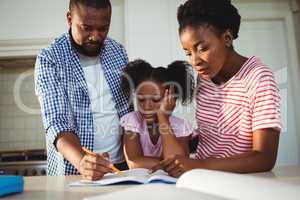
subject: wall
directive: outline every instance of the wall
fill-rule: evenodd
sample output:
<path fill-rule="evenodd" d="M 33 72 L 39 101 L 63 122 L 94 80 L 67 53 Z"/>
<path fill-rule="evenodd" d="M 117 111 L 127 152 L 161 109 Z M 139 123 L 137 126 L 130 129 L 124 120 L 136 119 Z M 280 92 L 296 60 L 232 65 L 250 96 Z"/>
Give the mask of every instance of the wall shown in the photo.
<path fill-rule="evenodd" d="M 31 65 L 26 67 L 16 67 L 2 68 L 0 71 L 0 90 L 1 94 L 0 103 L 0 151 L 32 149 L 43 149 L 45 145 L 42 124 L 39 112 L 32 112 L 32 110 L 39 110 L 39 105 L 37 99 L 34 93 L 33 77 L 32 73 L 33 69 Z M 20 74 L 24 74 L 24 71 L 27 76 L 20 76 Z"/>
<path fill-rule="evenodd" d="M 37 149 L 45 148 L 45 138 L 37 98 L 34 93 L 33 70 L 34 72 L 34 59 L 23 60 L 11 58 L 7 59 L 2 56 L 0 60 L 0 151 L 16 150 Z M 18 55 L 28 54 L 32 56 L 34 52 L 26 50 L 36 48 L 32 46 L 43 44 L 45 47 L 50 43 L 52 39 L 60 35 L 68 30 L 66 19 L 66 13 L 68 6 L 68 0 L 28 0 L 24 1 L 16 0 L 0 0 L 0 52 L 4 52 L 4 57 L 10 57 L 12 51 Z M 112 16 L 112 23 L 109 35 L 124 45 L 124 0 L 112 0 L 113 11 Z M 20 92 L 15 92 L 14 88 L 20 85 Z M 20 51 L 15 51 L 16 47 Z M 42 45 L 38 48 L 44 47 Z"/>

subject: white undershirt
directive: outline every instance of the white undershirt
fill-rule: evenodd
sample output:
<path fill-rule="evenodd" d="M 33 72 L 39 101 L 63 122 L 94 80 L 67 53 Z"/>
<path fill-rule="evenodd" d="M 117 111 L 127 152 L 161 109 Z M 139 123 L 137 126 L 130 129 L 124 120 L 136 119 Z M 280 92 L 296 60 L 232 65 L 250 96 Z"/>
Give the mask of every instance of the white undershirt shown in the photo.
<path fill-rule="evenodd" d="M 84 73 L 87 85 L 89 97 L 91 102 L 91 108 L 93 117 L 95 134 L 94 137 L 94 152 L 98 153 L 105 152 L 109 152 L 110 160 L 114 163 L 123 161 L 123 153 L 121 143 L 121 133 L 119 127 L 119 119 L 113 98 L 109 87 L 105 78 L 103 69 L 102 69 L 99 56 L 97 57 L 88 57 L 83 55 L 79 55 L 80 61 L 83 68 Z"/>

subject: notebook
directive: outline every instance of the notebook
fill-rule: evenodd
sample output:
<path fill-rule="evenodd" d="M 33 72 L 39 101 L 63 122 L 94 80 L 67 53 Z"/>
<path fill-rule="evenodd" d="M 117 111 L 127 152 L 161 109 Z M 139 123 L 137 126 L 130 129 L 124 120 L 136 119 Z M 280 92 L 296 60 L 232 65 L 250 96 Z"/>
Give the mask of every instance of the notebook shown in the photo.
<path fill-rule="evenodd" d="M 159 170 L 152 174 L 148 174 L 148 169 L 141 168 L 137 168 L 135 169 L 134 169 L 123 171 L 123 174 L 117 174 L 111 173 L 107 174 L 101 179 L 96 181 L 82 180 L 75 182 L 71 183 L 70 186 L 102 186 L 116 184 L 138 184 L 155 183 L 160 182 L 158 183 L 163 183 L 172 184 L 176 183 L 177 179 L 170 176 L 165 172 L 163 170 Z"/>
<path fill-rule="evenodd" d="M 22 192 L 24 187 L 24 181 L 22 176 L 16 176 L 0 175 L 0 197 L 10 194 L 15 193 Z"/>

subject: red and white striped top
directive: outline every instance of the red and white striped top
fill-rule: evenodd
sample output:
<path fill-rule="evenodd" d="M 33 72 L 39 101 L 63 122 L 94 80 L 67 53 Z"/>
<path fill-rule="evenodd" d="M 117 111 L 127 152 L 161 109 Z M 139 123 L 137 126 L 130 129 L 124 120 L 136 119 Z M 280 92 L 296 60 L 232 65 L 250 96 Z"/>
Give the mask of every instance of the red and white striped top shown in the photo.
<path fill-rule="evenodd" d="M 195 134 L 199 134 L 199 142 L 196 157 L 200 159 L 211 157 L 215 158 L 228 157 L 250 151 L 252 148 L 252 134 L 256 129 L 273 128 L 281 130 L 280 113 L 280 101 L 279 90 L 274 78 L 273 74 L 269 68 L 260 62 L 257 57 L 250 57 L 241 68 L 238 73 L 223 85 L 217 85 L 212 82 L 198 78 L 198 86 L 196 99 L 197 103 L 196 114 L 196 119 L 198 127 Z"/>

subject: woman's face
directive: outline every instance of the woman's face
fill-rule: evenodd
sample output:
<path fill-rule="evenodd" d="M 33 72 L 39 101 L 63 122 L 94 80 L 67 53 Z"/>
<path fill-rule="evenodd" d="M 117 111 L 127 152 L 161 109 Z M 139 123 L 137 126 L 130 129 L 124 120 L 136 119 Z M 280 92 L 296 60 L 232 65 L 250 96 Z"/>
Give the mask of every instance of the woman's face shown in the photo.
<path fill-rule="evenodd" d="M 156 114 L 160 107 L 164 92 L 164 88 L 162 85 L 152 81 L 145 81 L 140 84 L 136 90 L 137 98 L 138 111 L 142 114 L 143 118 L 146 120 L 147 124 L 149 124 L 157 121 L 157 116 Z"/>
<path fill-rule="evenodd" d="M 182 30 L 180 34 L 180 38 L 182 46 L 185 52 L 189 59 L 190 63 L 197 72 L 203 79 L 210 80 L 214 78 L 220 71 L 225 63 L 228 52 L 228 47 L 226 47 L 226 33 L 220 36 L 216 34 L 212 27 L 202 26 L 188 26 Z"/>

